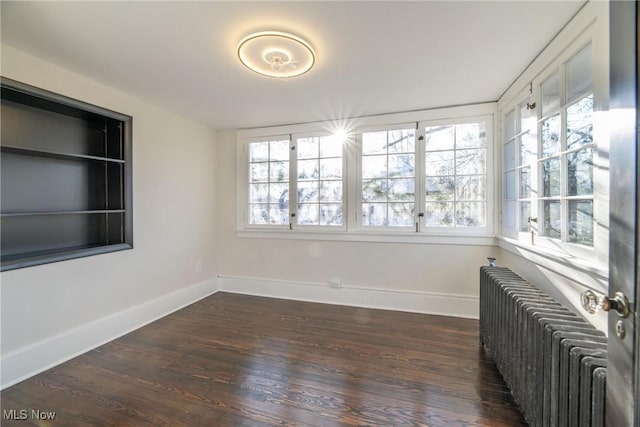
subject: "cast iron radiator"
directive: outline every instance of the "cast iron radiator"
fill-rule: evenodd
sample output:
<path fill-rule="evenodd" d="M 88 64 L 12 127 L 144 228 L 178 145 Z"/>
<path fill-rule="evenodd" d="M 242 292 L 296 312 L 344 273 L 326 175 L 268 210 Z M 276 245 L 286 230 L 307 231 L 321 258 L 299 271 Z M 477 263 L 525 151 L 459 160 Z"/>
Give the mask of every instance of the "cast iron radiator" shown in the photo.
<path fill-rule="evenodd" d="M 495 362 L 529 426 L 568 426 L 583 427 L 604 425 L 606 366 L 606 336 L 580 317 L 508 269 L 501 267 L 483 266 L 480 271 L 480 320 L 479 325 L 480 341 Z"/>

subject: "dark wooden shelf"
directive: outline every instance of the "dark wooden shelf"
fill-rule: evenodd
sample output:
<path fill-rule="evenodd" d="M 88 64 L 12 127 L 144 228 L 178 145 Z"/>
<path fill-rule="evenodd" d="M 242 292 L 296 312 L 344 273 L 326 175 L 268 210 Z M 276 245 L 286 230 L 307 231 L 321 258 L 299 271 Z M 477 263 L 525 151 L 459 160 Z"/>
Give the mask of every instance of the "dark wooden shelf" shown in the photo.
<path fill-rule="evenodd" d="M 24 253 L 10 254 L 1 256 L 1 265 L 2 271 L 27 267 L 48 263 L 112 252 L 133 248 L 130 244 L 124 243 L 115 243 L 113 244 L 92 244 L 58 248 L 38 251 L 32 251 Z"/>
<path fill-rule="evenodd" d="M 0 147 L 0 151 L 14 154 L 18 154 L 32 156 L 46 157 L 65 160 L 80 160 L 103 161 L 124 164 L 125 160 L 78 154 L 65 153 L 45 150 L 26 148 L 13 146 L 3 145 Z"/>
<path fill-rule="evenodd" d="M 54 211 L 48 212 L 44 211 L 40 212 L 12 212 L 0 213 L 0 218 L 16 217 L 37 216 L 64 215 L 71 215 L 94 214 L 104 214 L 121 213 L 125 213 L 125 210 L 121 209 L 115 209 L 111 210 L 87 210 L 65 211 Z"/>

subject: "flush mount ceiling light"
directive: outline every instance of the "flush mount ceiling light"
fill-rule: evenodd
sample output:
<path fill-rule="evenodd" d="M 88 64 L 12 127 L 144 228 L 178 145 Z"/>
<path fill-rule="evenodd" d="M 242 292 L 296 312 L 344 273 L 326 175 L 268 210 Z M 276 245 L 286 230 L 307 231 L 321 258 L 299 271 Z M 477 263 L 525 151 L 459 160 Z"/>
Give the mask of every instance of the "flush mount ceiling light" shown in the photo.
<path fill-rule="evenodd" d="M 237 51 L 240 61 L 249 69 L 259 74 L 271 77 L 286 78 L 298 76 L 307 72 L 314 66 L 316 56 L 314 51 L 308 42 L 296 36 L 287 33 L 270 31 L 255 33 L 246 37 L 239 43 Z"/>

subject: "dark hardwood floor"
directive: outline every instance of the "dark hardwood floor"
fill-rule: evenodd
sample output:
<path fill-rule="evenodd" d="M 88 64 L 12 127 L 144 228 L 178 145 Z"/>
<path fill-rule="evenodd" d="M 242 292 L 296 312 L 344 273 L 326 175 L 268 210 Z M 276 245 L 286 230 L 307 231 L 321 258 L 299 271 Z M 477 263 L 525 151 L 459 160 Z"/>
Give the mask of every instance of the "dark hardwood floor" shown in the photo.
<path fill-rule="evenodd" d="M 496 369 L 478 345 L 477 321 L 464 319 L 319 304 L 218 293 L 162 319 L 3 391 L 1 397 L 3 416 L 2 426 L 48 425 L 57 426 L 246 426 L 272 425 L 337 426 L 343 425 L 510 426 L 526 425 Z M 31 419 L 31 409 L 56 412 L 55 420 L 45 422 Z M 27 421 L 6 420 L 7 410 L 28 410 Z"/>

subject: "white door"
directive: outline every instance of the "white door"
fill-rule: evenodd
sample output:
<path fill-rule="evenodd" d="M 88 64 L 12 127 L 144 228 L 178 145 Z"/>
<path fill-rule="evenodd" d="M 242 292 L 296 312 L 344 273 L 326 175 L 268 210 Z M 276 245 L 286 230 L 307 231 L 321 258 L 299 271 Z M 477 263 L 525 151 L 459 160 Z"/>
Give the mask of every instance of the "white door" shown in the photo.
<path fill-rule="evenodd" d="M 609 311 L 608 320 L 609 325 L 606 426 L 640 426 L 640 406 L 638 400 L 640 361 L 640 335 L 637 328 L 639 315 L 637 302 L 640 294 L 638 242 L 640 238 L 638 231 L 640 208 L 638 203 L 639 165 L 638 117 L 637 113 L 638 91 L 638 3 L 633 1 L 611 1 L 610 6 L 610 103 L 609 118 L 611 151 L 610 224 L 610 270 L 609 297 L 615 301 Z M 623 306 L 625 297 L 629 303 L 627 309 Z"/>

